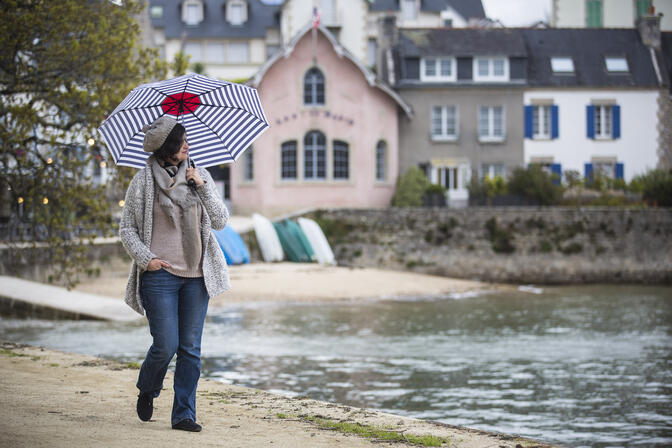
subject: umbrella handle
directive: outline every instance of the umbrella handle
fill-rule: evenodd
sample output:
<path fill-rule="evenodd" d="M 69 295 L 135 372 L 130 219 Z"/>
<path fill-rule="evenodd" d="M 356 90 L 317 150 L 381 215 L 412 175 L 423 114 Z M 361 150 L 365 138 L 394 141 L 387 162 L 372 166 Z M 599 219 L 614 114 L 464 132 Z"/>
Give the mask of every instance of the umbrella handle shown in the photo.
<path fill-rule="evenodd" d="M 188 185 L 193 188 L 197 187 L 196 186 L 195 182 L 193 179 L 189 179 L 188 181 Z M 189 158 L 189 163 L 192 168 L 196 168 L 195 164 L 191 158 Z"/>

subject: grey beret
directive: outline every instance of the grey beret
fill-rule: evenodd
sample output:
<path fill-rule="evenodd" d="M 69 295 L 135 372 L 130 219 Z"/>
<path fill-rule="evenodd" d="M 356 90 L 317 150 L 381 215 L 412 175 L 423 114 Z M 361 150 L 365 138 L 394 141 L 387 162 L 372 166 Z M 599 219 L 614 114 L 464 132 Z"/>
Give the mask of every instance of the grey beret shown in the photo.
<path fill-rule="evenodd" d="M 150 125 L 145 125 L 142 129 L 145 134 L 143 145 L 143 150 L 146 152 L 152 153 L 161 147 L 172 130 L 178 121 L 166 115 L 163 115 L 157 119 Z"/>

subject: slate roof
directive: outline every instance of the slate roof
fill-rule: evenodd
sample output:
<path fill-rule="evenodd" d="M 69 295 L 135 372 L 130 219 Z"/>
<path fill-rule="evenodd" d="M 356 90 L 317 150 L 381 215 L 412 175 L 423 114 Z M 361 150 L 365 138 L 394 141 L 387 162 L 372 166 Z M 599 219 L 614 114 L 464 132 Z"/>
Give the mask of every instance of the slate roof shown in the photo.
<path fill-rule="evenodd" d="M 428 11 L 437 12 L 445 10 L 447 6 L 451 7 L 462 16 L 466 20 L 473 18 L 485 18 L 485 13 L 481 0 L 421 0 L 420 11 Z M 370 11 L 396 11 L 400 10 L 400 0 L 373 0 L 370 5 Z"/>
<path fill-rule="evenodd" d="M 669 81 L 672 79 L 672 32 L 661 32 L 661 55 L 662 63 L 661 70 L 665 71 L 668 81 L 671 94 L 672 92 L 672 82 Z"/>
<path fill-rule="evenodd" d="M 150 18 L 152 27 L 164 29 L 166 39 L 182 38 L 184 33 L 188 38 L 265 38 L 267 28 L 279 28 L 279 11 L 283 5 L 277 4 L 267 4 L 257 0 L 246 0 L 248 5 L 248 20 L 243 25 L 233 26 L 226 20 L 225 9 L 226 0 L 204 0 L 204 20 L 196 26 L 188 26 L 181 19 L 181 3 L 174 0 L 150 0 L 150 6 L 163 6 L 163 17 L 159 19 Z"/>
<path fill-rule="evenodd" d="M 511 29 L 444 28 L 434 28 L 408 29 L 404 28 L 399 30 L 399 36 L 398 49 L 403 56 L 430 56 L 449 55 L 458 57 L 462 56 L 487 55 L 526 56 L 526 45 L 519 30 Z"/>
<path fill-rule="evenodd" d="M 532 86 L 630 87 L 655 87 L 659 85 L 649 50 L 643 44 L 636 29 L 521 29 L 528 48 L 528 83 Z M 551 70 L 550 57 L 571 56 L 576 70 L 574 75 L 554 75 Z M 604 61 L 604 56 L 625 56 L 630 70 L 627 74 L 607 73 Z"/>

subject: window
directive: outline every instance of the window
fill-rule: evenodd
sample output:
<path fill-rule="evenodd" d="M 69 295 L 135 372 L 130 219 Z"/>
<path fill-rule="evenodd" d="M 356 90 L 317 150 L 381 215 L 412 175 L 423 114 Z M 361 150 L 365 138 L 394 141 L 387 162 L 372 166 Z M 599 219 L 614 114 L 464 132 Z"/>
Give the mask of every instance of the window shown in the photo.
<path fill-rule="evenodd" d="M 459 181 L 459 169 L 456 167 L 440 167 L 437 172 L 438 178 L 438 183 L 442 186 L 448 190 L 456 190 L 462 187 Z"/>
<path fill-rule="evenodd" d="M 347 143 L 335 140 L 333 143 L 333 178 L 336 179 L 347 180 L 349 177 L 349 148 Z"/>
<path fill-rule="evenodd" d="M 254 180 L 254 164 L 253 149 L 248 147 L 244 154 L 244 180 L 249 182 Z"/>
<path fill-rule="evenodd" d="M 324 77 L 321 71 L 316 68 L 311 68 L 306 74 L 304 78 L 304 105 L 325 105 L 325 94 Z"/>
<path fill-rule="evenodd" d="M 638 18 L 643 16 L 648 15 L 649 8 L 652 6 L 652 0 L 636 0 L 635 3 L 636 13 L 636 17 Z"/>
<path fill-rule="evenodd" d="M 215 64 L 225 64 L 226 45 L 222 42 L 207 42 L 206 45 L 205 62 Z"/>
<path fill-rule="evenodd" d="M 535 105 L 525 106 L 525 138 L 534 139 L 554 139 L 558 137 L 558 106 L 550 104 L 546 105 Z"/>
<path fill-rule="evenodd" d="M 387 152 L 386 143 L 382 140 L 377 143 L 376 148 L 376 181 L 384 181 L 386 178 L 386 164 Z"/>
<path fill-rule="evenodd" d="M 620 138 L 621 129 L 620 106 L 616 105 L 603 105 L 597 104 L 587 106 L 587 136 L 591 139 L 616 139 Z"/>
<path fill-rule="evenodd" d="M 586 26 L 590 28 L 598 28 L 602 27 L 602 0 L 586 0 Z"/>
<path fill-rule="evenodd" d="M 304 139 L 304 179 L 309 180 L 322 180 L 326 178 L 326 140 L 324 134 L 318 131 L 312 131 L 307 133 Z"/>
<path fill-rule="evenodd" d="M 228 46 L 228 62 L 233 63 L 246 63 L 249 61 L 248 50 L 248 42 L 230 42 Z"/>
<path fill-rule="evenodd" d="M 202 50 L 202 46 L 200 42 L 187 42 L 184 47 L 184 53 L 190 56 L 190 62 L 194 63 L 197 62 L 203 62 Z"/>
<path fill-rule="evenodd" d="M 193 26 L 198 25 L 203 19 L 203 4 L 199 1 L 194 0 L 190 0 L 183 3 L 182 12 L 182 18 L 186 25 Z"/>
<path fill-rule="evenodd" d="M 492 179 L 499 177 L 504 177 L 505 172 L 504 169 L 504 165 L 500 163 L 493 164 L 481 164 L 481 179 L 485 178 L 486 176 Z"/>
<path fill-rule="evenodd" d="M 437 81 L 456 81 L 456 72 L 455 68 L 456 66 L 454 58 L 423 58 L 421 61 L 421 80 L 426 82 Z"/>
<path fill-rule="evenodd" d="M 457 110 L 456 106 L 433 106 L 431 113 L 431 136 L 433 140 L 437 140 L 446 139 L 453 140 L 457 138 Z"/>
<path fill-rule="evenodd" d="M 595 121 L 595 138 L 612 138 L 612 106 L 595 106 L 595 113 L 594 117 Z"/>
<path fill-rule="evenodd" d="M 625 57 L 605 57 L 605 65 L 608 72 L 613 73 L 628 73 L 629 69 L 627 61 Z"/>
<path fill-rule="evenodd" d="M 574 73 L 574 68 L 573 59 L 568 57 L 551 57 L 551 68 L 554 74 L 557 73 L 570 73 L 570 74 Z"/>
<path fill-rule="evenodd" d="M 624 179 L 624 163 L 618 161 L 614 158 L 594 157 L 591 163 L 586 163 L 584 166 L 584 177 L 590 180 L 594 180 L 595 176 L 613 179 Z"/>
<path fill-rule="evenodd" d="M 508 58 L 502 57 L 490 57 L 488 58 L 478 57 L 474 59 L 474 81 L 509 81 L 509 69 Z"/>
<path fill-rule="evenodd" d="M 156 19 L 158 19 L 163 17 L 163 6 L 151 6 L 150 9 L 150 17 Z"/>
<path fill-rule="evenodd" d="M 401 0 L 402 2 L 401 4 L 402 16 L 404 20 L 416 20 L 417 16 L 416 0 Z"/>
<path fill-rule="evenodd" d="M 238 2 L 229 4 L 229 8 L 228 11 L 229 15 L 228 20 L 232 25 L 241 25 L 245 22 L 244 11 L 244 4 Z"/>
<path fill-rule="evenodd" d="M 369 67 L 373 67 L 376 65 L 377 59 L 377 43 L 376 39 L 368 39 L 367 44 L 367 60 Z"/>
<path fill-rule="evenodd" d="M 297 141 L 288 141 L 281 144 L 281 179 L 297 179 Z"/>
<path fill-rule="evenodd" d="M 484 141 L 503 141 L 505 136 L 504 131 L 504 113 L 503 106 L 480 106 L 479 109 L 478 124 L 479 140 Z"/>
<path fill-rule="evenodd" d="M 453 26 L 453 19 L 451 18 L 447 18 L 443 20 L 443 26 L 448 28 L 452 28 Z"/>

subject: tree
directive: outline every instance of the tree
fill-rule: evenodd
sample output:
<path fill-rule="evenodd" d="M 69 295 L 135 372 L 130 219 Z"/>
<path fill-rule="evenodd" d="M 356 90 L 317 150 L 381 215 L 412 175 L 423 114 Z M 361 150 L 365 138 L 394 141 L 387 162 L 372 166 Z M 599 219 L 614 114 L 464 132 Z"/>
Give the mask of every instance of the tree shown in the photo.
<path fill-rule="evenodd" d="M 165 76 L 165 64 L 160 61 L 156 51 L 141 47 L 137 42 L 140 30 L 134 16 L 142 11 L 145 3 L 139 0 L 124 0 L 122 7 L 103 0 L 5 0 L 0 7 L 0 150 L 0 191 L 9 204 L 2 218 L 2 236 L 15 250 L 19 242 L 29 242 L 41 257 L 49 257 L 56 268 L 55 279 L 73 285 L 77 272 L 85 266 L 86 242 L 98 235 L 109 235 L 114 229 L 106 188 L 93 185 L 85 170 L 96 150 L 97 128 L 103 120 L 138 83 Z M 119 169 L 120 179 L 128 179 L 130 173 Z"/>
<path fill-rule="evenodd" d="M 180 51 L 175 54 L 173 62 L 170 64 L 170 68 L 174 75 L 175 76 L 180 76 L 185 75 L 189 67 L 190 56 L 185 54 Z"/>
<path fill-rule="evenodd" d="M 556 183 L 553 176 L 544 171 L 541 166 L 532 163 L 527 169 L 519 167 L 515 168 L 509 179 L 507 186 L 509 193 L 530 199 L 536 201 L 541 205 L 554 205 L 559 203 L 562 198 L 562 187 Z"/>
<path fill-rule="evenodd" d="M 424 173 L 418 167 L 412 166 L 398 180 L 395 194 L 392 200 L 392 206 L 403 207 L 422 206 L 422 198 L 430 184 Z"/>

